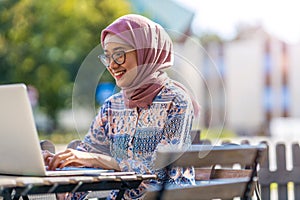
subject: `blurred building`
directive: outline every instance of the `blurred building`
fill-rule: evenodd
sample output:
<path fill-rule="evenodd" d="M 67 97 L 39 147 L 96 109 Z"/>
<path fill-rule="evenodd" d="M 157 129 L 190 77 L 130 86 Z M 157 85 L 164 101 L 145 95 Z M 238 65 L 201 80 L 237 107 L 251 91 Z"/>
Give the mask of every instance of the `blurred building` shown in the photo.
<path fill-rule="evenodd" d="M 272 120 L 281 117 L 300 118 L 300 107 L 296 105 L 300 98 L 300 90 L 296 87 L 300 85 L 300 81 L 297 76 L 300 72 L 300 59 L 299 55 L 300 45 L 289 45 L 267 33 L 259 27 L 244 29 L 235 40 L 219 44 L 217 48 L 221 52 L 216 60 L 222 59 L 222 74 L 224 79 L 226 103 L 225 107 L 226 111 L 226 127 L 235 130 L 239 133 L 248 135 L 259 134 L 269 134 L 269 125 Z"/>
<path fill-rule="evenodd" d="M 300 60 L 296 53 L 299 47 L 286 44 L 265 32 L 261 27 L 243 27 L 239 30 L 239 34 L 235 40 L 229 41 L 223 41 L 214 39 L 205 41 L 201 44 L 199 39 L 191 35 L 191 26 L 194 15 L 194 13 L 179 5 L 174 0 L 155 0 L 151 1 L 145 0 L 131 0 L 133 10 L 137 13 L 142 14 L 161 24 L 170 34 L 174 42 L 175 64 L 173 68 L 169 71 L 169 75 L 173 78 L 180 81 L 190 89 L 198 101 L 201 106 L 200 127 L 209 128 L 219 127 L 236 131 L 240 135 L 247 135 L 268 134 L 269 125 L 271 120 L 278 117 L 300 117 L 300 112 L 295 103 L 299 102 L 300 94 L 297 94 L 297 85 L 299 81 L 296 77 L 297 72 L 300 70 L 297 66 Z"/>

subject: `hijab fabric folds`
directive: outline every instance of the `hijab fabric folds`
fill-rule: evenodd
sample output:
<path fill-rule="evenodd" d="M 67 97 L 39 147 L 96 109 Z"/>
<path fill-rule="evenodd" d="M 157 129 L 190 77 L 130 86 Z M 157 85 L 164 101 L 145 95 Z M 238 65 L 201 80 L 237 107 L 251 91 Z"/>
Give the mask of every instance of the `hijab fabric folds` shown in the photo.
<path fill-rule="evenodd" d="M 173 65 L 174 62 L 173 45 L 172 41 L 164 29 L 158 24 L 145 17 L 134 14 L 128 14 L 130 15 L 125 15 L 117 19 L 101 32 L 101 42 L 103 49 L 105 45 L 105 39 L 108 34 L 116 36 L 126 43 L 137 51 L 137 61 L 138 67 L 137 69 L 138 73 L 135 80 L 127 87 L 122 87 L 125 103 L 129 108 L 140 107 L 144 108 L 151 104 L 153 100 L 169 79 L 167 75 L 163 70 Z M 178 84 L 182 87 L 184 86 Z"/>
<path fill-rule="evenodd" d="M 164 85 L 168 78 L 168 77 L 162 70 L 173 65 L 173 47 L 172 42 L 165 30 L 158 24 L 142 16 L 134 14 L 131 14 L 120 17 L 105 29 L 101 32 L 101 44 L 104 49 L 104 38 L 110 33 L 120 38 L 137 51 L 137 55 L 138 73 L 136 79 L 127 87 L 122 87 L 125 103 L 129 108 L 140 107 L 146 107 L 152 103 L 152 101 Z"/>

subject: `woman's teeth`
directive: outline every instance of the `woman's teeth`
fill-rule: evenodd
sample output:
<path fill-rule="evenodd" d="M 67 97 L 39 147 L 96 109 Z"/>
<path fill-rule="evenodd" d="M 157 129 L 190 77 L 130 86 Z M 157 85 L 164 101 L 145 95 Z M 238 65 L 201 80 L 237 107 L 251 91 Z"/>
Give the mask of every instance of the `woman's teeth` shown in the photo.
<path fill-rule="evenodd" d="M 118 76 L 119 76 L 125 73 L 122 71 L 119 72 L 117 72 L 113 75 Z"/>
<path fill-rule="evenodd" d="M 122 71 L 121 71 L 114 73 L 114 77 L 117 79 L 121 79 L 126 72 L 126 70 Z"/>

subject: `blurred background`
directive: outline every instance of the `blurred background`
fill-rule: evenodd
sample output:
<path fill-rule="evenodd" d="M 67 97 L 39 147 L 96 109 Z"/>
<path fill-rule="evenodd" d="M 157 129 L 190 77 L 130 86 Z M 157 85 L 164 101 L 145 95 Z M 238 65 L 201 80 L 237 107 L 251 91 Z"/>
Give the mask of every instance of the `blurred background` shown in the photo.
<path fill-rule="evenodd" d="M 271 137 L 296 137 L 300 129 L 300 108 L 297 104 L 300 100 L 300 80 L 297 76 L 300 72 L 300 32 L 297 20 L 300 16 L 294 1 L 244 1 L 230 0 L 224 1 L 209 0 L 88 0 L 50 0 L 46 1 L 26 0 L 0 0 L 0 84 L 22 82 L 27 84 L 39 133 L 42 138 L 50 139 L 56 143 L 62 143 L 78 137 L 77 130 L 87 131 L 94 114 L 81 109 L 81 121 L 75 130 L 72 108 L 72 95 L 74 84 L 79 68 L 89 52 L 98 44 L 101 30 L 118 17 L 128 13 L 137 13 L 146 16 L 162 25 L 170 34 L 174 42 L 175 52 L 175 64 L 173 73 L 184 74 L 181 78 L 183 82 L 192 77 L 190 82 L 187 81 L 201 106 L 201 116 L 194 128 L 204 131 L 211 130 L 210 135 L 215 134 L 213 130 L 217 130 L 218 137 L 252 137 L 256 136 Z M 100 106 L 104 99 L 115 91 L 114 81 L 99 61 L 94 67 L 103 69 L 95 93 L 95 107 Z"/>

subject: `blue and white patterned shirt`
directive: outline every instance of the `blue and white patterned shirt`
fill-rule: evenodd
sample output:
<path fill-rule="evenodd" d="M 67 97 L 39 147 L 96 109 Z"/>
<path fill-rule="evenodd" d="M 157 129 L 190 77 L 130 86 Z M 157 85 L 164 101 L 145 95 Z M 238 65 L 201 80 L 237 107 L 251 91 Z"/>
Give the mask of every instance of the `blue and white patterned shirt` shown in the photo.
<path fill-rule="evenodd" d="M 121 92 L 110 97 L 101 107 L 99 112 L 92 123 L 89 131 L 84 140 L 78 148 L 79 150 L 109 155 L 116 159 L 122 171 L 133 171 L 142 174 L 150 173 L 158 175 L 158 181 L 150 181 L 142 183 L 139 189 L 127 191 L 124 196 L 129 199 L 137 199 L 142 196 L 149 184 L 154 183 L 156 184 L 165 181 L 176 184 L 195 184 L 193 167 L 184 169 L 179 167 L 172 168 L 169 172 L 164 169 L 156 170 L 153 165 L 155 158 L 155 153 L 158 147 L 163 145 L 176 147 L 180 142 L 186 145 L 191 145 L 191 138 L 189 133 L 191 129 L 193 117 L 193 109 L 191 101 L 189 97 L 184 90 L 169 81 L 154 99 L 152 104 L 147 108 L 136 108 L 130 109 L 125 107 L 124 100 Z M 111 199 L 114 199 L 115 195 L 111 195 Z"/>

